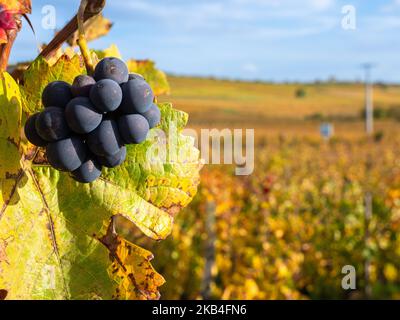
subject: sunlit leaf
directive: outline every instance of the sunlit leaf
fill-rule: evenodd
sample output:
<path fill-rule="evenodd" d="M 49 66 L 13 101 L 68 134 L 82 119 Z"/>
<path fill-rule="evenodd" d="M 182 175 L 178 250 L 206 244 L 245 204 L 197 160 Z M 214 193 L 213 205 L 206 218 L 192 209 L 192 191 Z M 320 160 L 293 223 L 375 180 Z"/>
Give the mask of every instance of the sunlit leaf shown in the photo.
<path fill-rule="evenodd" d="M 168 94 L 170 90 L 169 84 L 166 76 L 164 72 L 156 68 L 154 62 L 150 60 L 127 60 L 127 64 L 130 71 L 136 73 L 141 74 L 152 87 L 155 95 Z"/>
<path fill-rule="evenodd" d="M 114 232 L 114 217 L 123 216 L 130 224 L 127 228 L 138 229 L 154 240 L 164 239 L 171 232 L 174 215 L 189 203 L 196 193 L 201 163 L 192 138 L 183 136 L 181 132 L 187 121 L 187 114 L 174 110 L 170 104 L 159 105 L 162 115 L 162 121 L 158 128 L 152 129 L 147 140 L 142 145 L 129 146 L 127 161 L 120 167 L 103 171 L 102 178 L 89 185 L 79 184 L 67 175 L 51 168 L 40 153 L 24 139 L 20 141 L 21 121 L 28 114 L 42 110 L 40 93 L 49 82 L 59 80 L 70 82 L 85 70 L 78 55 L 71 59 L 63 55 L 53 66 L 40 58 L 32 64 L 25 74 L 24 85 L 20 88 L 8 74 L 4 73 L 0 94 L 2 100 L 0 111 L 0 168 L 2 192 L 0 201 L 0 289 L 6 299 L 154 299 L 159 297 L 158 288 L 165 280 L 150 266 L 151 253 L 126 241 Z"/>
<path fill-rule="evenodd" d="M 84 25 L 85 33 L 85 37 L 88 42 L 95 40 L 103 36 L 107 35 L 110 31 L 113 24 L 110 20 L 106 18 L 101 14 L 100 14 L 86 21 Z M 78 30 L 66 41 L 71 46 L 76 46 L 77 44 L 76 42 L 78 38 Z"/>

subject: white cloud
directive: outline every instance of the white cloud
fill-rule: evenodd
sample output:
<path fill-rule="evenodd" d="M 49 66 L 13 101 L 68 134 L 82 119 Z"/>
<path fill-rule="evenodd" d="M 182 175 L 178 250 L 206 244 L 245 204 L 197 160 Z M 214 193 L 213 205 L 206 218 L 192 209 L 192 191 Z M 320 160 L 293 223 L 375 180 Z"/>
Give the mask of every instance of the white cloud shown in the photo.
<path fill-rule="evenodd" d="M 380 8 L 380 11 L 385 13 L 392 12 L 398 9 L 399 9 L 400 5 L 400 0 L 392 0 L 391 3 L 384 5 Z"/>
<path fill-rule="evenodd" d="M 326 10 L 332 7 L 335 3 L 335 1 L 333 0 L 310 0 L 310 5 L 315 9 L 321 11 Z"/>
<path fill-rule="evenodd" d="M 230 2 L 237 4 L 259 6 L 281 8 L 286 8 L 286 9 L 299 7 L 304 8 L 308 10 L 319 10 L 317 11 L 325 10 L 331 8 L 335 4 L 335 0 L 305 0 L 301 1 L 295 0 L 233 0 Z"/>
<path fill-rule="evenodd" d="M 311 35 L 321 33 L 333 28 L 336 24 L 337 16 L 329 17 L 329 11 L 335 4 L 337 0 L 232 0 L 172 1 L 168 3 L 160 0 L 136 0 L 128 3 L 124 0 L 115 0 L 109 3 L 116 8 L 120 7 L 123 1 L 124 10 L 133 11 L 138 14 L 151 16 L 163 21 L 167 27 L 173 28 L 174 32 L 191 32 L 195 30 L 201 32 L 212 32 L 223 33 L 227 36 L 242 34 L 246 34 L 251 38 L 262 38 L 291 37 Z M 331 14 L 337 14 L 333 10 Z"/>
<path fill-rule="evenodd" d="M 109 3 L 116 8 L 124 7 L 124 10 L 133 10 L 161 18 L 171 18 L 178 17 L 190 19 L 194 16 L 204 16 L 210 18 L 226 18 L 242 20 L 260 17 L 299 17 L 316 13 L 330 9 L 335 5 L 336 0 L 302 0 L 304 1 L 293 0 L 206 0 L 195 2 L 190 1 L 165 3 L 165 1 L 154 1 L 137 0 L 130 2 L 126 2 L 126 0 L 115 0 Z"/>
<path fill-rule="evenodd" d="M 399 29 L 400 27 L 400 17 L 396 16 L 386 15 L 382 15 L 384 16 L 375 16 L 365 17 L 364 20 L 364 27 L 367 32 L 368 29 L 367 35 L 371 32 L 381 32 L 387 30 L 395 29 Z"/>
<path fill-rule="evenodd" d="M 252 75 L 257 74 L 259 70 L 257 66 L 253 63 L 246 63 L 242 65 L 242 70 L 246 73 Z"/>

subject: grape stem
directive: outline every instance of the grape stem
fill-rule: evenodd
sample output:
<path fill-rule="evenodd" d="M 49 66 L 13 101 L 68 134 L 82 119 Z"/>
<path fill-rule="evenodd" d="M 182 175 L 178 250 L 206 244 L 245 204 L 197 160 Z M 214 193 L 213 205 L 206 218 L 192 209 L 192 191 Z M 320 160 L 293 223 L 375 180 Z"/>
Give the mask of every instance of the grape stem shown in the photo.
<path fill-rule="evenodd" d="M 92 75 L 94 71 L 93 61 L 92 60 L 89 48 L 88 47 L 85 35 L 84 26 L 84 15 L 86 8 L 88 4 L 88 0 L 81 0 L 80 6 L 79 9 L 77 16 L 78 32 L 78 38 L 77 43 L 79 47 L 85 63 L 88 75 Z"/>

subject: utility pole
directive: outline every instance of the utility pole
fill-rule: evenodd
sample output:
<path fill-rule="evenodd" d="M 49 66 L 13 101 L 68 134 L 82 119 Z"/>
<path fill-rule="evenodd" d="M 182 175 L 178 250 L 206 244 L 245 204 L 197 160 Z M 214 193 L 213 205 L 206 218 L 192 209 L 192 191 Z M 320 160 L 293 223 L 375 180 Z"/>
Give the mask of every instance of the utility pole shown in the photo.
<path fill-rule="evenodd" d="M 368 135 L 372 135 L 374 130 L 374 125 L 373 104 L 373 89 L 371 79 L 371 71 L 373 67 L 374 69 L 374 65 L 370 63 L 366 63 L 362 65 L 362 67 L 365 72 L 365 126 L 366 134 Z"/>
<path fill-rule="evenodd" d="M 366 165 L 366 175 L 367 179 L 366 182 L 364 200 L 364 246 L 366 250 L 369 246 L 370 234 L 370 225 L 373 214 L 373 195 L 369 177 L 372 170 L 373 163 L 373 159 L 370 152 L 367 154 Z M 366 135 L 371 138 L 373 134 L 374 130 L 373 98 L 373 87 L 371 77 L 371 71 L 375 66 L 371 63 L 366 63 L 362 65 L 365 73 L 365 127 Z M 367 254 L 364 258 L 364 292 L 367 299 L 371 298 L 372 292 L 370 275 L 371 263 L 370 258 Z M 369 143 L 371 143 L 373 139 L 368 139 Z"/>
<path fill-rule="evenodd" d="M 366 161 L 366 172 L 367 180 L 365 189 L 364 204 L 364 244 L 365 248 L 369 248 L 370 232 L 370 224 L 373 213 L 373 195 L 369 179 L 373 164 L 373 159 L 370 152 L 368 153 Z M 373 87 L 371 77 L 371 71 L 375 66 L 371 63 L 366 63 L 362 65 L 365 72 L 365 128 L 367 136 L 371 137 L 374 131 L 373 97 Z M 370 258 L 367 254 L 364 261 L 364 270 L 365 292 L 365 296 L 367 299 L 371 298 L 372 292 L 370 275 L 371 263 Z M 371 143 L 372 140 L 368 141 Z"/>

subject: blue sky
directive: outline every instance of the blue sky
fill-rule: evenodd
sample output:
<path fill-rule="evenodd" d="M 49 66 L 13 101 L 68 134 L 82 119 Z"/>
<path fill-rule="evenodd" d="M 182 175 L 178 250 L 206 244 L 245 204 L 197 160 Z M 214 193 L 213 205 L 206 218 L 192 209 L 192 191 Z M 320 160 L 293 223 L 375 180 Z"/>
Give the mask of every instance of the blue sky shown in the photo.
<path fill-rule="evenodd" d="M 109 0 L 103 14 L 115 23 L 110 35 L 90 43 L 93 48 L 104 48 L 113 43 L 117 44 L 125 58 L 153 59 L 161 69 L 177 74 L 280 81 L 310 81 L 316 79 L 326 79 L 331 76 L 345 80 L 353 80 L 362 78 L 361 63 L 369 61 L 377 64 L 373 79 L 400 83 L 400 0 L 220 0 Z M 50 41 L 55 31 L 41 29 L 42 11 L 43 5 L 55 5 L 57 28 L 61 28 L 74 13 L 79 5 L 79 0 L 33 0 L 32 20 L 40 43 Z M 13 62 L 35 58 L 37 52 L 36 40 L 26 24 L 13 50 Z M 344 30 L 341 25 L 343 16 L 341 8 L 345 5 L 353 5 L 356 9 L 357 25 L 355 30 Z"/>

